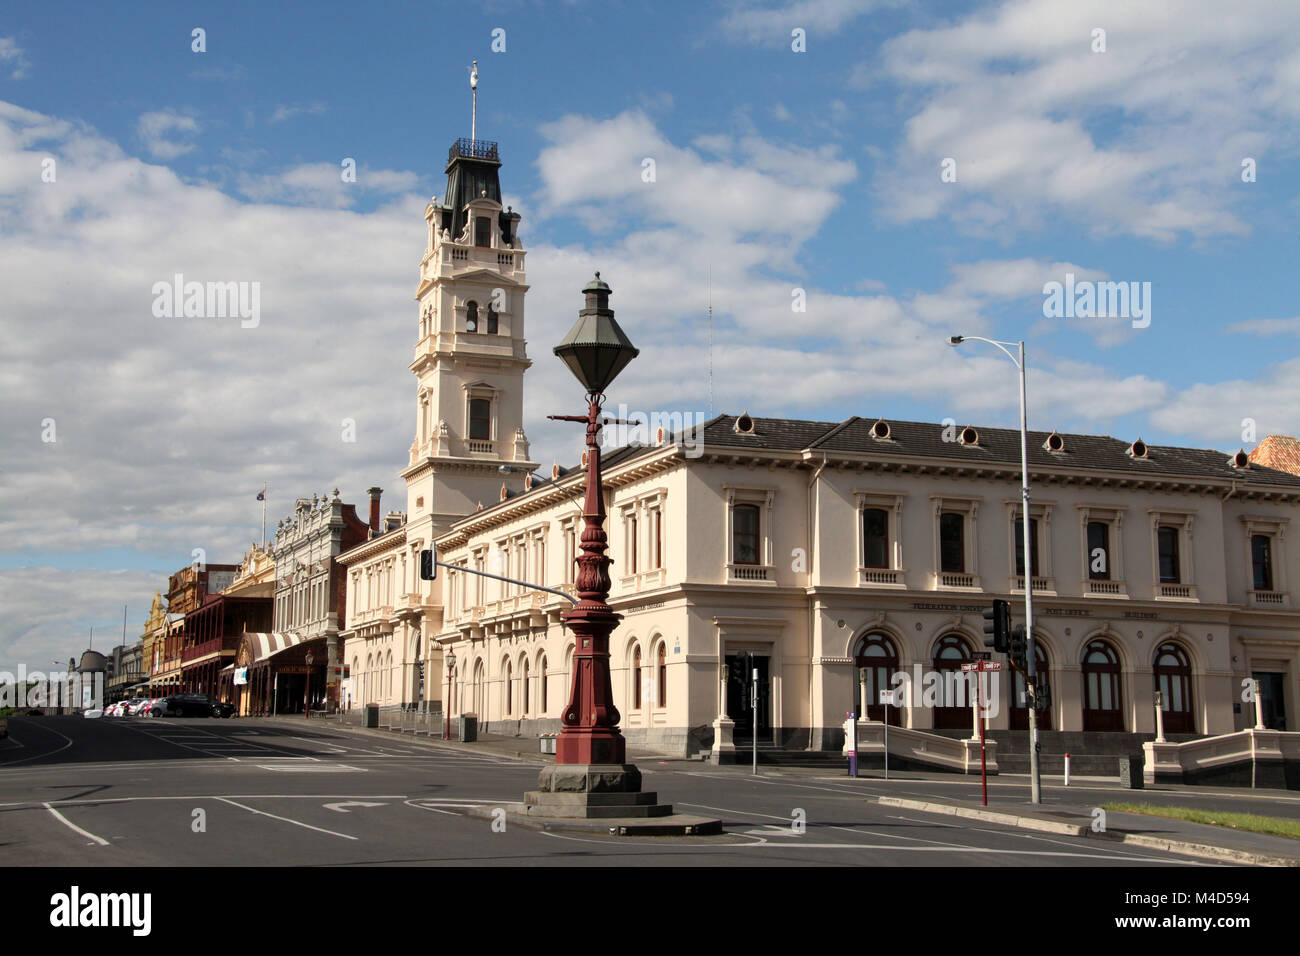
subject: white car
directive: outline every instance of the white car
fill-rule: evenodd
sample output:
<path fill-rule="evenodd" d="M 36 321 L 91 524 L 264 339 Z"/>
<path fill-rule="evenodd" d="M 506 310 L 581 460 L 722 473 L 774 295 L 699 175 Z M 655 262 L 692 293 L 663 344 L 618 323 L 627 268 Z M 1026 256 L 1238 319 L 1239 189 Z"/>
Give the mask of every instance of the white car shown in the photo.
<path fill-rule="evenodd" d="M 98 718 L 104 716 L 104 711 L 99 708 L 87 708 L 82 712 L 82 716 L 86 718 Z"/>

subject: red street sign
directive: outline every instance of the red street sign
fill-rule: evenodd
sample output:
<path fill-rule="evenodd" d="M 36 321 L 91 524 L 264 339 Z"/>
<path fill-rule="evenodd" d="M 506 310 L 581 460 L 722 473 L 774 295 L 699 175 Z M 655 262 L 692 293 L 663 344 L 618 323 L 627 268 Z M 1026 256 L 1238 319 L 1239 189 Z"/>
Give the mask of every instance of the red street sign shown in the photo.
<path fill-rule="evenodd" d="M 1001 662 L 985 661 L 974 661 L 976 662 L 964 663 L 960 666 L 963 672 L 970 672 L 999 671 L 1003 668 Z"/>

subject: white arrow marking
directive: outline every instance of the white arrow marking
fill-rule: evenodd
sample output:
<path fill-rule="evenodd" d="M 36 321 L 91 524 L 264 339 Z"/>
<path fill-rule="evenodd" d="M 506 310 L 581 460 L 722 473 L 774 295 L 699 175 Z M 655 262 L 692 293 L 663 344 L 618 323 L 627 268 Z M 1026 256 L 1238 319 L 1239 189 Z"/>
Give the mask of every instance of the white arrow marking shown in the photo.
<path fill-rule="evenodd" d="M 324 804 L 325 808 L 337 812 L 344 813 L 348 813 L 347 807 L 372 807 L 385 806 L 381 803 L 362 801 L 344 801 L 342 802 Z"/>

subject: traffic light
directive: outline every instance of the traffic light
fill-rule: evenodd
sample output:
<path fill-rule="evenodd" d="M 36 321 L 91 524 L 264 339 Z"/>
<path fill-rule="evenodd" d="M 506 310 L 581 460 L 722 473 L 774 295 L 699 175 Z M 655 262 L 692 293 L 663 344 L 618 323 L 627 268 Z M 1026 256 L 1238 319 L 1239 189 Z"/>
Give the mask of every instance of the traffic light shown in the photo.
<path fill-rule="evenodd" d="M 984 621 L 985 646 L 994 648 L 998 653 L 1007 653 L 1009 645 L 1011 624 L 1010 607 L 1007 601 L 998 599 L 993 601 L 992 608 L 983 612 Z"/>
<path fill-rule="evenodd" d="M 420 554 L 420 579 L 426 581 L 435 580 L 437 567 L 436 556 L 436 549 L 423 549 Z"/>
<path fill-rule="evenodd" d="M 1024 625 L 1018 625 L 1011 631 L 1009 653 L 1013 666 L 1022 671 L 1027 673 L 1027 639 Z"/>

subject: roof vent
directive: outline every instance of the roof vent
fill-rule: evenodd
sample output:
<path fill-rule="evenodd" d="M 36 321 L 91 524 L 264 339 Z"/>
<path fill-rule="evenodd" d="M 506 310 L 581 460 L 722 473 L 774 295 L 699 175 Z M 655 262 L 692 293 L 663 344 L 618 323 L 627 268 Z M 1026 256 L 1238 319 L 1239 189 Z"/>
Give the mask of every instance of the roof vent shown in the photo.
<path fill-rule="evenodd" d="M 524 482 L 524 490 L 526 491 L 531 490 L 533 481 L 533 477 L 531 473 L 525 475 Z"/>
<path fill-rule="evenodd" d="M 581 467 L 585 469 L 588 465 L 588 452 L 583 450 L 581 457 Z"/>
<path fill-rule="evenodd" d="M 1126 453 L 1131 457 L 1137 459 L 1147 459 L 1149 450 L 1147 446 L 1140 437 L 1129 446 Z"/>
<path fill-rule="evenodd" d="M 553 462 L 551 473 L 552 480 L 557 479 L 560 475 L 560 467 L 557 462 Z"/>
<path fill-rule="evenodd" d="M 740 415 L 734 422 L 733 429 L 736 433 L 745 434 L 754 434 L 754 423 L 752 417 L 746 412 Z"/>
<path fill-rule="evenodd" d="M 979 446 L 979 434 L 975 428 L 969 425 L 962 429 L 959 437 L 960 443 L 964 445 Z"/>
<path fill-rule="evenodd" d="M 1064 442 L 1062 437 L 1054 430 L 1044 442 L 1042 447 L 1049 452 L 1059 453 L 1064 451 Z"/>
<path fill-rule="evenodd" d="M 504 481 L 500 489 L 500 501 L 505 501 L 508 496 L 508 491 L 506 486 Z"/>
<path fill-rule="evenodd" d="M 889 424 L 881 418 L 872 425 L 871 432 L 873 438 L 879 440 L 889 440 L 891 432 Z"/>
<path fill-rule="evenodd" d="M 1245 468 L 1249 468 L 1250 464 L 1250 457 L 1244 450 L 1240 450 L 1229 459 L 1229 464 L 1234 468 L 1240 469 Z"/>
<path fill-rule="evenodd" d="M 660 446 L 664 444 L 665 438 L 665 431 L 662 426 L 657 428 L 655 442 L 656 446 Z"/>

